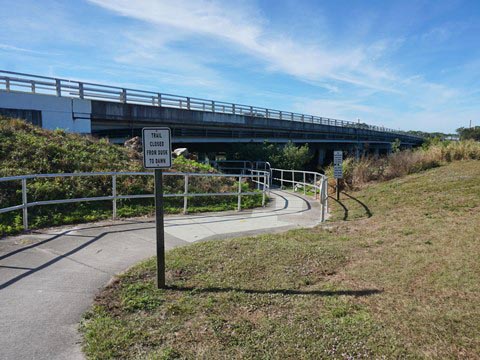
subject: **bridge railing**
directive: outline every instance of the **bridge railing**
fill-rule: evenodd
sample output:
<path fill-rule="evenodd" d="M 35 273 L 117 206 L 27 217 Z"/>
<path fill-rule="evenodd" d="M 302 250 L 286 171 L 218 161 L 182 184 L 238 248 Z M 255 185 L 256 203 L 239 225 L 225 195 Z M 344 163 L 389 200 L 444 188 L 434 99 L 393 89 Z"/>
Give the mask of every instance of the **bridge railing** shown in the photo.
<path fill-rule="evenodd" d="M 323 223 L 326 219 L 326 215 L 328 212 L 328 178 L 324 175 L 316 172 L 296 170 L 286 169 L 271 168 L 272 175 L 271 178 L 271 182 L 275 181 L 279 184 L 281 189 L 283 189 L 285 184 L 291 184 L 293 191 L 296 191 L 299 184 L 303 189 L 304 196 L 307 194 L 307 188 L 312 189 L 314 198 L 319 200 L 321 208 L 321 220 Z"/>
<path fill-rule="evenodd" d="M 249 116 L 286 121 L 290 121 L 369 130 L 381 132 L 388 132 L 420 139 L 423 138 L 401 131 L 378 126 L 364 124 L 348 121 L 266 108 L 191 97 L 182 96 L 128 88 L 57 78 L 0 70 L 0 91 L 52 95 L 91 100 L 104 100 L 125 103 L 137 104 L 215 113 Z"/>
<path fill-rule="evenodd" d="M 153 176 L 154 172 L 91 172 L 89 173 L 69 173 L 47 174 L 37 174 L 6 177 L 0 178 L 0 182 L 4 182 L 21 181 L 21 185 L 22 203 L 8 207 L 0 208 L 0 214 L 18 210 L 22 210 L 23 226 L 26 231 L 29 227 L 28 216 L 28 209 L 33 207 L 46 205 L 98 201 L 112 201 L 112 207 L 113 219 L 117 218 L 117 200 L 153 198 L 155 194 L 120 195 L 117 191 L 117 177 L 122 176 Z M 253 174 L 225 174 L 166 172 L 163 173 L 164 176 L 179 176 L 184 178 L 184 191 L 181 193 L 166 193 L 163 197 L 183 197 L 183 212 L 186 214 L 188 210 L 188 197 L 223 196 L 237 196 L 237 210 L 241 212 L 241 200 L 243 196 L 259 195 L 259 191 L 242 191 L 242 181 L 247 180 L 260 184 L 257 189 L 261 191 L 262 197 L 262 206 L 265 206 L 266 196 L 269 190 L 269 173 L 260 171 Z M 44 178 L 90 177 L 92 176 L 107 176 L 111 178 L 111 193 L 102 196 L 36 201 L 30 202 L 28 198 L 28 180 L 34 180 Z M 215 177 L 232 178 L 238 180 L 238 187 L 236 192 L 190 192 L 189 179 L 193 177 Z"/>

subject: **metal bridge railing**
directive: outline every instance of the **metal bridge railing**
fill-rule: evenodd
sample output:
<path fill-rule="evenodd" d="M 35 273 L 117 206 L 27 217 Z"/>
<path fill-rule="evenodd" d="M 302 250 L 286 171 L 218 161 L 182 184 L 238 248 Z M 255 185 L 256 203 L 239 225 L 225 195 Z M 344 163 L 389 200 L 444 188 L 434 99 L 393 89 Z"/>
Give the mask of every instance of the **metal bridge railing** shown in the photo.
<path fill-rule="evenodd" d="M 352 128 L 400 134 L 419 139 L 423 138 L 401 131 L 388 128 L 343 120 L 322 117 L 260 107 L 211 100 L 199 98 L 182 96 L 128 88 L 57 78 L 0 70 L 0 91 L 52 95 L 83 99 L 115 101 L 116 102 L 138 104 L 216 113 L 250 116 L 272 119 Z"/>
<path fill-rule="evenodd" d="M 313 189 L 315 200 L 318 197 L 321 207 L 321 220 L 323 223 L 326 219 L 326 215 L 328 212 L 328 178 L 324 175 L 316 172 L 284 169 L 271 168 L 272 175 L 271 177 L 271 181 L 278 181 L 282 190 L 284 187 L 284 183 L 292 183 L 292 190 L 296 191 L 296 185 L 301 185 L 303 188 L 304 195 L 306 195 L 307 187 Z M 300 180 L 295 179 L 295 174 L 300 174 Z M 286 176 L 287 174 L 291 175 L 290 180 Z M 309 182 L 309 178 L 313 180 L 313 182 Z"/>
<path fill-rule="evenodd" d="M 6 177 L 0 178 L 0 182 L 17 181 L 21 181 L 22 191 L 22 204 L 12 206 L 4 208 L 0 208 L 0 214 L 18 210 L 23 210 L 23 226 L 26 231 L 29 228 L 28 223 L 28 209 L 32 207 L 45 205 L 95 201 L 104 201 L 108 200 L 112 201 L 113 220 L 117 217 L 117 200 L 130 199 L 153 198 L 155 194 L 121 195 L 117 193 L 117 176 L 153 176 L 154 172 L 92 172 L 90 173 L 70 173 L 48 174 L 37 174 Z M 237 206 L 237 210 L 241 212 L 241 196 L 256 195 L 260 194 L 254 191 L 242 192 L 242 180 L 249 179 L 253 182 L 261 184 L 258 188 L 262 194 L 262 206 L 265 206 L 266 195 L 269 190 L 270 174 L 267 172 L 258 172 L 254 174 L 219 174 L 197 173 L 164 172 L 163 176 L 182 176 L 184 179 L 184 193 L 164 194 L 164 197 L 183 197 L 184 201 L 183 208 L 183 212 L 187 214 L 188 206 L 188 197 L 194 197 L 217 196 L 237 196 L 238 200 Z M 27 181 L 32 179 L 47 178 L 87 177 L 90 176 L 110 176 L 112 183 L 112 190 L 111 194 L 95 197 L 90 197 L 29 202 L 28 195 Z M 238 190 L 235 192 L 196 193 L 189 192 L 189 177 L 225 177 L 238 179 Z"/>

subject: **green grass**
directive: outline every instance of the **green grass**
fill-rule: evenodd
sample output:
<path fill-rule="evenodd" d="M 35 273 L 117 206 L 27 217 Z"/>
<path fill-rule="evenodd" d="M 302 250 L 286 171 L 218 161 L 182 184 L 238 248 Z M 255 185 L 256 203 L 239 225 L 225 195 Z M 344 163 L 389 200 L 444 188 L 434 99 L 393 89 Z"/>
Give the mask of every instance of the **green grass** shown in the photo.
<path fill-rule="evenodd" d="M 167 290 L 156 290 L 154 258 L 139 264 L 122 275 L 99 295 L 81 325 L 86 356 L 93 359 L 124 358 L 152 359 L 195 358 L 273 358 L 277 359 L 360 358 L 477 358 L 480 351 L 480 261 L 480 161 L 459 162 L 369 187 L 341 198 L 343 207 L 331 200 L 334 219 L 326 226 L 271 235 L 200 243 L 167 252 Z"/>

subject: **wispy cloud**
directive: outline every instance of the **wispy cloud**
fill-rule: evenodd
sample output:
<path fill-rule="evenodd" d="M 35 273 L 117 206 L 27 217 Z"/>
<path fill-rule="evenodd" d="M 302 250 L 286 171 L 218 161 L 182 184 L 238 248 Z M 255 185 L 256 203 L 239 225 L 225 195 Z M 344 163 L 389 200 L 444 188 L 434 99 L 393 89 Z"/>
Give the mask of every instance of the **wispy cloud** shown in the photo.
<path fill-rule="evenodd" d="M 393 91 L 381 81 L 392 77 L 385 69 L 377 69 L 374 64 L 374 60 L 381 56 L 389 46 L 385 42 L 364 46 L 360 45 L 346 49 L 323 46 L 319 43 L 303 42 L 284 33 L 272 33 L 268 31 L 268 21 L 260 16 L 248 5 L 225 3 L 214 1 L 197 1 L 169 0 L 165 1 L 145 0 L 132 1 L 124 0 L 90 0 L 91 2 L 124 16 L 137 19 L 159 27 L 170 27 L 170 33 L 179 31 L 179 37 L 204 35 L 209 37 L 214 41 L 220 41 L 225 45 L 239 52 L 246 53 L 264 61 L 268 70 L 283 72 L 309 82 L 315 82 L 320 86 L 324 85 L 331 90 L 335 85 L 327 85 L 325 80 L 345 82 L 359 86 L 375 88 L 384 91 Z"/>
<path fill-rule="evenodd" d="M 0 43 L 0 50 L 6 51 L 9 52 L 16 52 L 40 55 L 58 55 L 58 53 L 46 52 L 23 48 L 11 45 L 5 44 Z"/>

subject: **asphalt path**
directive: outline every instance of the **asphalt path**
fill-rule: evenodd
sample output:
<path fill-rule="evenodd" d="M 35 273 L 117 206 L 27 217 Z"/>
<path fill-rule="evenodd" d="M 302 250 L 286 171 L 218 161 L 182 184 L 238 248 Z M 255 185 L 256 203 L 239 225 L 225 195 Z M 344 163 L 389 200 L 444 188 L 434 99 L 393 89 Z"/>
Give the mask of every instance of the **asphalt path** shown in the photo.
<path fill-rule="evenodd" d="M 84 312 L 91 306 L 94 297 L 114 276 L 138 262 L 155 254 L 155 219 L 140 218 L 120 221 L 100 222 L 69 227 L 48 229 L 18 236 L 0 239 L 0 359 L 83 359 L 78 325 Z M 277 190 L 271 193 L 272 200 L 267 207 L 248 211 L 169 216 L 165 217 L 166 249 L 187 245 L 192 242 L 284 231 L 288 229 L 315 226 L 320 222 L 320 208 L 318 202 L 299 195 Z"/>

